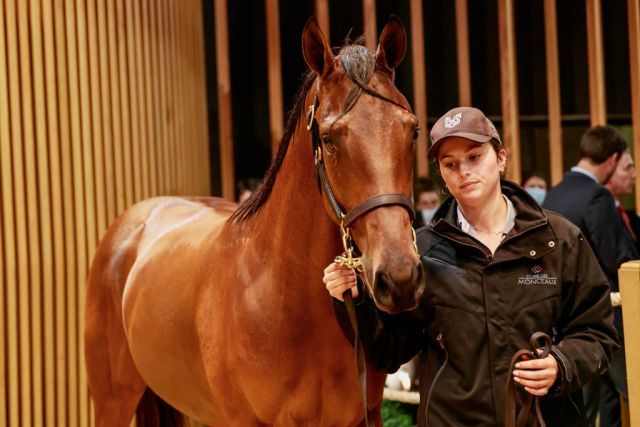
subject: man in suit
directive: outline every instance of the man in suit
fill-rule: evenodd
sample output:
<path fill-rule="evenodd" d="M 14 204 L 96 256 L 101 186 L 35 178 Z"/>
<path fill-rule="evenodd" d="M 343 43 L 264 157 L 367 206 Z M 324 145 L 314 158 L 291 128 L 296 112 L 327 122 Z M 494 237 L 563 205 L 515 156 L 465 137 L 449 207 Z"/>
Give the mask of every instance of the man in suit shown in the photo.
<path fill-rule="evenodd" d="M 563 180 L 549 191 L 543 205 L 547 209 L 560 213 L 581 229 L 591 245 L 602 268 L 610 282 L 612 291 L 618 292 L 617 270 L 622 263 L 639 257 L 634 242 L 624 226 L 616 209 L 614 198 L 604 186 L 615 172 L 622 154 L 627 150 L 627 144 L 623 136 L 612 126 L 596 126 L 587 130 L 580 140 L 580 159 L 577 165 L 564 175 Z M 584 387 L 585 406 L 590 423 L 594 426 L 599 407 L 601 411 L 601 427 L 620 426 L 621 422 L 619 402 L 620 395 L 626 398 L 626 376 L 623 351 L 617 351 L 611 369 L 598 380 Z M 614 319 L 622 342 L 623 337 L 621 308 L 615 308 Z"/>
<path fill-rule="evenodd" d="M 611 178 L 605 185 L 615 199 L 616 208 L 624 224 L 630 235 L 636 244 L 636 248 L 640 249 L 639 243 L 640 233 L 640 219 L 637 215 L 635 209 L 626 210 L 620 201 L 625 197 L 633 193 L 634 188 L 637 176 L 634 161 L 628 149 L 623 154 L 614 173 Z"/>

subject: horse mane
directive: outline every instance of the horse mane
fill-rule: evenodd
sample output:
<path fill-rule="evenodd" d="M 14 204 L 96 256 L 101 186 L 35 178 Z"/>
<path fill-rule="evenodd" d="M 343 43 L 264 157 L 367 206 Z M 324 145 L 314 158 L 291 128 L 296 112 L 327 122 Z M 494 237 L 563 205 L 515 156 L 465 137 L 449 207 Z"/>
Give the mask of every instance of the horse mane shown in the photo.
<path fill-rule="evenodd" d="M 317 75 L 312 71 L 308 69 L 302 77 L 303 82 L 295 96 L 293 106 L 289 113 L 284 132 L 279 144 L 278 151 L 261 184 L 246 201 L 241 204 L 231 217 L 232 223 L 241 223 L 253 216 L 261 209 L 271 193 L 278 173 L 283 163 L 298 122 L 305 109 L 305 100 Z M 339 51 L 338 56 L 342 63 L 346 75 L 353 81 L 368 82 L 375 71 L 375 56 L 365 47 L 361 45 L 363 36 L 351 43 L 347 37 L 344 45 Z"/>

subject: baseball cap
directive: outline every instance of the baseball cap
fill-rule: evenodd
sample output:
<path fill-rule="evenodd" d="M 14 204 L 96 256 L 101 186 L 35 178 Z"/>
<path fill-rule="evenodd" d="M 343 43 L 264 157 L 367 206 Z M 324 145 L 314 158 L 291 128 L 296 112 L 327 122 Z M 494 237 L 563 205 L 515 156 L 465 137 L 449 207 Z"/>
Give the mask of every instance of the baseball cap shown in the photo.
<path fill-rule="evenodd" d="M 432 128 L 430 134 L 431 144 L 428 153 L 429 160 L 433 160 L 439 147 L 447 137 L 458 136 L 482 143 L 488 142 L 492 139 L 496 140 L 502 145 L 500 137 L 493 123 L 479 109 L 471 107 L 457 107 L 449 111 L 439 119 Z"/>

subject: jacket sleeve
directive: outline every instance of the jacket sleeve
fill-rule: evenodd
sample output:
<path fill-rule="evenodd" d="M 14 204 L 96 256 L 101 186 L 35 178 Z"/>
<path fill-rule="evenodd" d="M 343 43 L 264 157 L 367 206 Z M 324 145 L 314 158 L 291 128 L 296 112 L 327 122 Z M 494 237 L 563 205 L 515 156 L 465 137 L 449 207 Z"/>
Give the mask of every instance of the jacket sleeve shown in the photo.
<path fill-rule="evenodd" d="M 589 206 L 589 212 L 584 216 L 588 235 L 593 245 L 593 249 L 604 272 L 611 283 L 613 290 L 617 290 L 617 270 L 622 263 L 638 257 L 633 242 L 627 234 L 619 214 L 616 210 L 614 199 L 606 189 L 601 188 L 595 196 Z"/>
<path fill-rule="evenodd" d="M 613 324 L 613 316 L 608 283 L 586 239 L 581 233 L 569 252 L 566 260 L 562 296 L 562 311 L 558 323 L 559 343 L 553 347 L 552 352 L 559 364 L 560 379 L 551 395 L 561 395 L 576 391 L 609 368 L 613 352 L 618 346 L 618 336 Z"/>
<path fill-rule="evenodd" d="M 401 365 L 409 361 L 426 346 L 426 329 L 433 317 L 433 311 L 423 302 L 415 310 L 398 314 L 390 314 L 383 312 L 377 308 L 367 292 L 360 288 L 360 294 L 364 295 L 356 305 L 356 311 L 360 336 L 367 360 L 377 371 L 392 373 L 398 370 Z M 344 304 L 334 299 L 336 311 L 346 311 Z"/>

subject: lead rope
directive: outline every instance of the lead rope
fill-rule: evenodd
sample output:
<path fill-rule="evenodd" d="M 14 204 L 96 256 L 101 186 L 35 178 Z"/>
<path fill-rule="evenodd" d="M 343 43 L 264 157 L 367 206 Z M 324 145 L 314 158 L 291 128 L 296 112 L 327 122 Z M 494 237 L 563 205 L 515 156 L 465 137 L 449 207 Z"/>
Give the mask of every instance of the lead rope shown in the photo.
<path fill-rule="evenodd" d="M 366 360 L 363 347 L 360 340 L 358 322 L 355 310 L 355 304 L 350 289 L 343 294 L 343 297 L 351 325 L 354 332 L 354 347 L 355 351 L 357 372 L 364 409 L 365 423 L 367 427 L 372 427 L 375 425 L 369 416 L 367 393 Z M 344 249 L 344 254 L 336 257 L 335 262 L 342 266 L 345 266 L 359 272 L 363 271 L 361 257 L 353 257 L 354 250 L 351 237 L 349 232 L 349 228 L 344 226 L 344 219 L 342 219 L 340 226 L 342 241 Z"/>
<path fill-rule="evenodd" d="M 519 361 L 530 360 L 534 358 L 539 359 L 544 359 L 550 354 L 552 346 L 552 339 L 546 334 L 541 332 L 537 332 L 531 335 L 529 342 L 530 349 L 522 349 L 517 351 L 513 356 L 511 360 L 507 383 L 507 387 L 505 399 L 505 427 L 546 427 L 540 406 L 540 398 L 527 393 L 522 397 L 518 394 L 513 377 L 513 370 Z M 543 340 L 542 352 L 538 353 L 538 343 Z M 517 402 L 521 407 L 520 412 L 517 414 Z"/>

